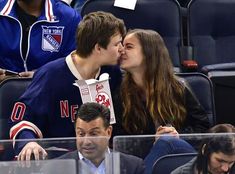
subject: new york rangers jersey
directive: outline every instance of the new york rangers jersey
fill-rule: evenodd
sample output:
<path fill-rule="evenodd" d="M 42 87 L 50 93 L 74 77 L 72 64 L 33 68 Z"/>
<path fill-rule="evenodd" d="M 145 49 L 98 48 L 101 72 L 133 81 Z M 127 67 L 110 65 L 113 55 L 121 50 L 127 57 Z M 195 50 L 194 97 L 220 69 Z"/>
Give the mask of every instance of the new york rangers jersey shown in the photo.
<path fill-rule="evenodd" d="M 11 126 L 10 135 L 10 139 L 26 139 L 37 138 L 68 137 L 75 137 L 74 122 L 76 111 L 82 103 L 82 101 L 78 87 L 72 84 L 78 79 L 82 79 L 74 64 L 70 55 L 65 58 L 67 59 L 62 58 L 49 63 L 40 68 L 35 74 L 31 84 L 26 91 L 15 104 L 11 116 L 10 122 Z M 105 72 L 110 75 L 109 84 L 110 82 L 110 88 L 112 95 L 117 90 L 121 82 L 121 72 L 118 66 L 102 66 L 96 77 Z"/>
<path fill-rule="evenodd" d="M 75 49 L 75 37 L 76 29 L 78 24 L 81 19 L 80 14 L 70 7 L 59 0 L 45 0 L 45 4 L 42 10 L 41 16 L 38 17 L 37 21 L 30 26 L 28 33 L 28 48 L 25 55 L 23 55 L 22 50 L 22 45 L 24 44 L 22 38 L 23 33 L 23 29 L 18 17 L 17 12 L 17 4 L 16 0 L 2 0 L 0 3 L 0 34 L 1 38 L 0 41 L 0 68 L 8 69 L 13 71 L 20 72 L 24 71 L 29 70 L 29 71 L 37 69 L 43 65 L 58 58 L 64 57 L 66 56 Z"/>

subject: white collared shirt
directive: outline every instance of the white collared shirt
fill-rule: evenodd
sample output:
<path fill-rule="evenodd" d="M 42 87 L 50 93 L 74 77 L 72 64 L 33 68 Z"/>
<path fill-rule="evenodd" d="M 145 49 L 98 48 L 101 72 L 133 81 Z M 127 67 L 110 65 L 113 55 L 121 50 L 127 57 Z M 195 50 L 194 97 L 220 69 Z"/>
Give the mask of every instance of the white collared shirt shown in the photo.
<path fill-rule="evenodd" d="M 83 165 L 79 167 L 79 170 L 83 171 L 80 173 L 82 174 L 103 174 L 107 173 L 105 171 L 105 161 L 104 159 L 98 167 L 97 167 L 88 159 L 86 159 L 78 150 L 78 154 L 79 158 L 82 162 L 81 164 Z M 106 153 L 110 154 L 110 149 L 108 148 L 106 152 Z M 85 165 L 87 166 L 82 166 Z M 85 171 L 88 170 L 90 171 Z"/>
<path fill-rule="evenodd" d="M 74 63 L 72 58 L 72 54 L 75 54 L 75 51 L 74 51 L 70 53 L 65 59 L 67 65 L 72 74 L 79 80 L 84 80 L 79 72 L 76 67 Z M 96 77 L 97 79 L 100 74 L 101 69 L 100 67 L 95 76 L 95 79 Z"/>

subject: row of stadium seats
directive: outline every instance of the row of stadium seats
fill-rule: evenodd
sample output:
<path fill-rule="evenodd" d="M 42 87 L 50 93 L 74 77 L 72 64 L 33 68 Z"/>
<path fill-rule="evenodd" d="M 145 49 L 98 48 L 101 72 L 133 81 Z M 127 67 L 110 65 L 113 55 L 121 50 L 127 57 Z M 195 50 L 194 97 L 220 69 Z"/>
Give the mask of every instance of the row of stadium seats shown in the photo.
<path fill-rule="evenodd" d="M 182 55 L 179 50 L 190 47 L 184 44 L 182 37 L 181 12 L 179 4 L 176 0 L 138 0 L 134 11 L 120 8 L 113 6 L 114 0 L 88 0 L 84 5 L 81 12 L 82 16 L 92 11 L 102 10 L 111 12 L 118 17 L 123 18 L 128 28 L 148 28 L 156 30 L 162 35 L 170 52 L 174 65 L 179 68 L 181 67 L 181 60 Z M 231 106 L 227 107 L 227 104 L 223 99 L 225 93 L 220 91 L 221 85 L 221 78 L 222 80 L 222 87 L 225 82 L 229 81 L 227 86 L 233 89 L 233 85 L 230 84 L 231 74 L 230 72 L 229 80 L 224 80 L 223 75 L 216 76 L 216 79 L 212 76 L 206 77 L 200 74 L 178 74 L 182 76 L 189 82 L 195 93 L 207 112 L 209 116 L 211 124 L 228 122 L 232 124 L 235 122 L 231 115 L 235 107 Z M 7 120 L 9 117 L 13 106 L 14 100 L 22 94 L 23 88 L 29 84 L 30 80 L 20 80 L 24 82 L 12 82 L 12 90 L 8 87 L 4 87 L 4 81 L 0 87 L 0 138 L 3 139 L 8 137 L 8 133 Z M 217 0 L 193 0 L 188 4 L 189 16 L 194 16 L 194 14 L 198 9 L 198 16 L 195 13 L 195 17 L 202 21 L 211 19 L 211 17 L 205 14 L 209 11 L 214 11 L 205 8 L 213 4 L 209 9 L 216 9 L 215 13 L 219 13 L 219 9 L 226 11 L 230 11 L 230 8 L 225 9 L 229 4 L 233 10 L 233 3 L 235 6 L 235 1 Z M 213 44 L 211 43 L 207 43 L 204 40 L 209 37 L 203 35 L 203 33 L 208 30 L 202 28 L 207 24 L 203 24 L 198 27 L 202 36 L 195 36 L 195 40 L 200 40 L 193 44 L 195 55 L 200 55 L 199 52 L 204 52 L 212 57 L 212 53 L 210 51 Z M 218 30 L 221 28 L 229 28 L 227 27 L 214 27 L 209 31 Z M 204 4 L 204 13 L 200 12 L 201 7 L 199 4 Z M 210 23 L 216 23 L 223 18 L 222 16 L 216 20 L 214 20 Z M 229 96 L 233 96 L 234 91 L 233 93 L 228 93 L 226 100 L 228 100 Z M 204 45 L 204 46 L 198 46 L 201 39 Z M 231 43 L 227 41 L 223 41 L 225 45 Z M 233 38 L 226 35 L 227 39 L 231 39 Z M 207 17 L 200 18 L 201 15 L 204 15 Z M 218 50 L 215 50 L 216 54 L 220 48 L 218 46 Z M 191 18 L 188 19 L 193 23 Z M 214 95 L 215 93 L 215 103 L 213 94 Z M 220 41 L 224 39 L 216 39 Z M 213 84 L 210 83 L 212 79 Z M 231 19 L 230 16 L 227 20 Z M 194 24 L 194 25 L 198 25 L 198 23 Z M 204 51 L 198 51 L 202 49 Z"/>
<path fill-rule="evenodd" d="M 87 0 L 83 6 L 80 14 L 83 16 L 91 12 L 100 10 L 110 12 L 116 16 L 123 19 L 128 29 L 139 28 L 152 29 L 160 33 L 164 40 L 169 51 L 176 72 L 202 72 L 207 75 L 212 83 L 215 104 L 216 116 L 216 123 L 228 123 L 235 124 L 234 114 L 235 112 L 235 108 L 233 104 L 235 97 L 235 58 L 233 54 L 235 46 L 235 26 L 233 19 L 235 16 L 235 1 L 231 0 L 188 0 L 186 7 L 181 7 L 178 0 L 138 0 L 134 10 L 130 10 L 114 6 L 114 0 Z M 199 86 L 199 88 L 195 90 L 195 94 L 207 89 Z"/>
<path fill-rule="evenodd" d="M 0 83 L 0 140 L 3 139 L 9 139 L 9 133 L 8 120 L 10 116 L 15 102 L 18 98 L 25 90 L 31 81 L 31 79 L 27 78 L 12 78 L 4 81 Z M 200 102 L 204 108 L 207 114 L 210 121 L 211 126 L 213 126 L 216 122 L 216 115 L 215 111 L 214 102 L 213 90 L 211 82 L 208 77 L 200 73 L 177 73 L 178 76 L 182 78 L 182 80 L 183 80 L 189 84 Z"/>
<path fill-rule="evenodd" d="M 231 64 L 235 59 L 233 56 L 235 44 L 235 25 L 233 21 L 235 8 L 235 1 L 227 0 L 191 0 L 188 4 L 186 8 L 182 8 L 177 0 L 138 0 L 134 10 L 130 10 L 117 7 L 114 6 L 114 0 L 88 0 L 83 6 L 81 12 L 82 16 L 90 12 L 99 10 L 111 12 L 116 16 L 123 19 L 128 29 L 131 28 L 137 28 L 152 29 L 158 31 L 164 39 L 170 53 L 174 65 L 179 71 L 183 72 L 188 70 L 193 71 L 205 72 L 224 69 L 227 70 L 235 70 L 235 64 Z"/>
<path fill-rule="evenodd" d="M 174 65 L 180 67 L 180 62 L 175 59 L 176 57 L 180 58 L 179 47 L 184 45 L 180 36 L 181 32 L 181 25 L 178 23 L 180 18 L 180 12 L 178 3 L 174 0 L 138 0 L 135 11 L 128 10 L 115 7 L 114 8 L 111 0 L 88 0 L 82 8 L 82 16 L 92 11 L 100 10 L 109 11 L 124 19 L 128 28 L 151 28 L 160 32 L 165 40 L 172 56 Z M 0 121 L 1 127 L 0 133 L 6 135 L 9 133 L 3 130 L 7 129 L 7 120 L 9 117 L 14 101 L 22 92 L 22 87 L 28 84 L 30 80 L 26 80 L 25 82 L 13 85 L 13 89 L 11 91 L 8 87 L 4 88 L 4 83 L 1 84 L 0 101 Z M 209 9 L 216 9 L 216 14 L 223 9 L 224 13 L 232 8 L 226 8 L 229 4 L 231 2 L 230 6 L 235 5 L 235 1 L 217 0 L 192 0 L 189 4 L 189 13 L 193 15 L 193 11 L 202 7 L 198 4 L 204 4 L 204 13 L 198 10 L 198 16 L 202 15 L 213 10 L 205 9 L 214 2 L 214 6 Z M 212 115 L 211 120 L 212 126 L 215 122 L 213 111 L 214 101 L 210 106 L 206 106 L 211 100 L 213 93 L 210 92 L 213 87 L 205 88 L 200 88 L 197 81 L 196 86 L 194 91 L 205 108 L 210 110 Z M 202 42 L 205 46 L 195 47 L 195 54 L 200 55 L 199 53 L 203 52 L 209 56 L 210 51 L 215 49 L 209 49 L 214 45 L 211 43 L 207 43 L 203 40 L 208 37 L 203 35 L 207 30 L 202 28 L 207 24 L 203 24 L 198 27 L 202 36 L 195 37 L 196 43 Z M 218 110 L 221 112 L 221 116 L 217 114 L 217 119 L 221 124 L 220 118 L 226 111 L 220 106 L 224 103 L 223 100 L 218 100 L 217 105 Z M 231 82 L 234 76 L 229 72 L 230 77 L 226 80 L 222 79 L 222 86 L 227 81 Z M 210 76 L 213 82 L 221 85 L 220 81 L 212 76 Z M 230 47 L 225 50 L 228 54 L 223 54 L 227 57 L 230 53 L 230 48 L 232 51 L 232 46 L 226 46 Z M 222 30 L 222 28 L 229 28 L 228 26 L 224 27 L 214 27 L 210 30 Z M 209 96 L 206 101 L 204 98 L 200 99 L 204 92 Z M 212 23 L 217 23 L 222 18 L 222 14 L 220 17 L 216 15 L 218 19 L 211 22 Z M 202 21 L 206 19 L 209 20 L 209 16 L 202 18 L 198 17 L 198 21 Z M 222 46 L 232 43 L 224 40 Z M 224 85 L 233 88 L 233 84 L 231 83 Z M 232 40 L 233 37 L 225 36 L 228 40 Z M 231 14 L 227 19 L 228 22 L 232 17 L 230 16 L 235 13 L 231 13 Z M 214 88 L 220 88 L 221 86 L 218 87 L 214 85 Z M 233 120 L 228 119 L 230 124 Z M 6 136 L 0 135 L 1 139 Z M 224 39 L 218 38 L 216 40 L 222 40 Z M 220 96 L 224 95 L 225 90 Z M 231 96 L 233 94 L 229 93 L 227 94 Z M 234 110 L 228 110 L 230 113 Z M 220 52 L 216 50 L 216 54 Z M 217 50 L 220 50 L 219 45 Z M 200 45 L 199 43 L 194 45 Z M 195 18 L 197 17 L 195 13 Z M 193 25 L 198 25 L 197 23 Z M 10 97 L 13 96 L 13 99 Z"/>

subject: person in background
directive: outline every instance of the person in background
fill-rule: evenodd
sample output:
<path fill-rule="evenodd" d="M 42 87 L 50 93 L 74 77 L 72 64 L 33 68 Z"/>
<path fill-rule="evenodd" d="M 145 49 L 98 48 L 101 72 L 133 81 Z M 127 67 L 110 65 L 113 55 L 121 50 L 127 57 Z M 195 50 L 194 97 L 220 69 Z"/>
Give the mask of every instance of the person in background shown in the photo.
<path fill-rule="evenodd" d="M 65 4 L 71 5 L 71 2 L 74 0 L 62 0 L 60 1 L 67 3 Z"/>
<path fill-rule="evenodd" d="M 76 34 L 77 48 L 65 58 L 58 59 L 47 64 L 37 70 L 31 84 L 15 104 L 10 119 L 10 126 L 11 124 L 10 135 L 10 139 L 33 139 L 38 138 L 69 137 L 75 137 L 73 122 L 74 122 L 76 111 L 82 103 L 81 96 L 78 87 L 72 84 L 77 80 L 98 79 L 102 73 L 108 73 L 110 77 L 109 81 L 111 93 L 113 95 L 120 85 L 122 76 L 119 66 L 116 66 L 120 57 L 123 47 L 121 42 L 126 30 L 123 20 L 117 18 L 110 13 L 98 11 L 85 15 L 83 19 L 79 24 Z M 43 157 L 47 155 L 46 151 L 41 146 L 35 142 L 28 142 L 27 144 L 23 143 L 16 143 L 15 145 L 16 155 L 18 155 L 18 160 L 31 160 L 31 154 L 35 155 L 35 159 L 39 159 L 41 153 Z"/>
<path fill-rule="evenodd" d="M 36 69 L 49 62 L 68 55 L 70 53 L 75 49 L 75 35 L 77 26 L 81 19 L 80 14 L 70 7 L 62 2 L 55 0 L 2 0 L 0 3 L 0 33 L 1 37 L 0 44 L 0 80 L 6 79 L 9 75 L 5 73 L 5 70 L 10 70 L 16 72 L 20 76 L 27 77 L 31 77 Z"/>
<path fill-rule="evenodd" d="M 90 102 L 92 103 L 86 103 L 81 105 L 76 116 L 75 123 L 75 129 L 77 140 L 77 150 L 66 154 L 58 158 L 61 159 L 71 159 L 80 160 L 84 163 L 78 163 L 83 165 L 78 166 L 81 168 L 86 168 L 90 171 L 86 171 L 86 173 L 95 173 L 104 174 L 108 171 L 107 167 L 111 167 L 115 170 L 120 169 L 120 174 L 144 174 L 145 166 L 144 168 L 144 163 L 142 159 L 128 154 L 120 153 L 120 166 L 118 166 L 116 162 L 110 164 L 114 165 L 105 165 L 105 159 L 113 153 L 109 147 L 108 148 L 110 138 L 112 133 L 112 127 L 110 124 L 110 110 L 103 105 L 96 103 Z M 82 173 L 79 169 L 79 174 Z"/>
<path fill-rule="evenodd" d="M 87 0 L 60 0 L 62 1 L 69 5 L 73 8 L 78 12 L 81 14 L 81 10 L 83 5 L 86 1 Z"/>
<path fill-rule="evenodd" d="M 71 4 L 71 8 L 72 7 L 76 10 L 81 14 L 81 11 L 82 7 L 87 0 L 72 0 Z"/>
<path fill-rule="evenodd" d="M 201 146 L 199 149 L 198 156 L 194 158 L 190 161 L 184 165 L 179 167 L 170 174 L 209 174 L 207 173 L 214 174 L 235 174 L 235 165 L 234 167 L 235 159 L 235 128 L 233 125 L 229 124 L 218 124 L 210 129 L 208 132 L 214 134 L 209 134 L 207 138 L 203 140 L 202 141 Z M 226 134 L 215 134 L 217 133 L 228 133 Z"/>
<path fill-rule="evenodd" d="M 120 90 L 120 93 L 122 104 L 121 106 L 115 106 L 115 114 L 118 115 L 117 120 L 117 124 L 114 125 L 114 135 L 135 135 L 139 134 L 144 135 L 156 134 L 157 136 L 165 134 L 172 135 L 176 137 L 178 136 L 178 132 L 183 133 L 205 132 L 209 127 L 209 120 L 204 110 L 188 86 L 177 78 L 174 74 L 173 67 L 168 51 L 162 38 L 155 30 L 134 29 L 129 31 L 125 37 L 123 43 L 124 47 L 120 61 L 121 68 L 125 70 L 124 77 Z M 163 153 L 166 149 L 157 147 L 162 143 L 155 143 L 153 147 L 151 143 L 150 145 L 152 148 L 150 154 L 148 146 L 142 146 L 147 149 L 144 155 L 147 168 L 151 174 L 151 169 L 154 162 L 158 158 L 167 153 Z M 162 142 L 163 139 L 172 144 L 177 143 L 175 149 L 181 149 L 181 152 L 190 152 L 195 151 L 185 141 L 178 143 L 174 141 L 180 142 L 175 138 L 167 138 L 162 137 L 156 142 Z M 121 100 L 116 95 L 114 100 Z"/>

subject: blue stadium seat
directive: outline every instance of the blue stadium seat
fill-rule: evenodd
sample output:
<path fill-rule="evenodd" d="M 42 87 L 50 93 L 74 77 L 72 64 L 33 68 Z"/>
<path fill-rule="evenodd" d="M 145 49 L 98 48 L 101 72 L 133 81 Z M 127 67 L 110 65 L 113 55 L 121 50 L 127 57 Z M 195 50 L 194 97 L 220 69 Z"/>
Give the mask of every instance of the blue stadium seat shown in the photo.
<path fill-rule="evenodd" d="M 178 0 L 179 3 L 181 7 L 186 7 L 190 0 Z"/>
<path fill-rule="evenodd" d="M 211 71 L 215 71 L 223 69 L 228 70 L 235 70 L 235 64 L 229 64 L 235 61 L 234 49 L 235 47 L 235 25 L 234 21 L 235 15 L 235 1 L 227 0 L 191 0 L 188 6 L 188 44 L 193 47 L 193 58 L 198 62 L 199 68 L 198 70 L 207 73 Z"/>
<path fill-rule="evenodd" d="M 214 95 L 212 83 L 210 79 L 205 75 L 201 73 L 196 73 L 177 73 L 178 76 L 184 79 L 191 88 L 197 98 L 205 110 L 209 119 L 210 125 L 210 126 L 214 126 L 216 123 L 216 116 L 214 99 Z"/>
<path fill-rule="evenodd" d="M 235 95 L 235 71 L 210 71 L 208 75 L 213 84 L 214 92 L 215 103 L 216 117 L 216 122 L 217 124 L 222 123 L 229 123 L 235 125 L 235 119 L 234 115 L 235 111 L 234 103 Z"/>
<path fill-rule="evenodd" d="M 21 95 L 25 90 L 31 81 L 31 78 L 10 78 L 5 80 L 0 83 L 0 140 L 7 139 L 9 139 L 9 133 L 8 120 L 10 117 L 12 109 L 13 109 L 14 103 Z"/>
<path fill-rule="evenodd" d="M 183 43 L 181 35 L 182 35 L 181 26 L 181 14 L 180 7 L 179 3 L 175 0 L 138 0 L 134 10 L 130 10 L 117 7 L 114 6 L 114 0 L 88 0 L 82 8 L 81 13 L 82 16 L 94 11 L 103 11 L 110 12 L 119 18 L 123 19 L 128 29 L 139 28 L 147 29 L 151 29 L 157 31 L 163 38 L 171 56 L 173 64 L 179 72 L 180 66 L 180 53 L 179 51 L 180 47 Z"/>
<path fill-rule="evenodd" d="M 14 77 L 16 78 L 10 78 L 5 80 L 0 83 L 0 140 L 9 139 L 9 129 L 8 121 L 10 117 L 12 109 L 13 109 L 14 103 L 21 95 L 25 90 L 31 81 L 31 78 L 18 78 Z M 4 161 L 13 160 L 15 155 L 13 149 L 12 143 L 10 142 L 5 142 L 4 144 L 0 144 L 1 145 L 0 152 L 0 161 Z"/>
<path fill-rule="evenodd" d="M 158 159 L 153 166 L 153 170 L 152 174 L 169 174 L 175 169 L 178 167 L 183 165 L 188 162 L 193 158 L 196 157 L 197 153 L 184 153 L 182 154 L 174 154 L 166 155 Z"/>

